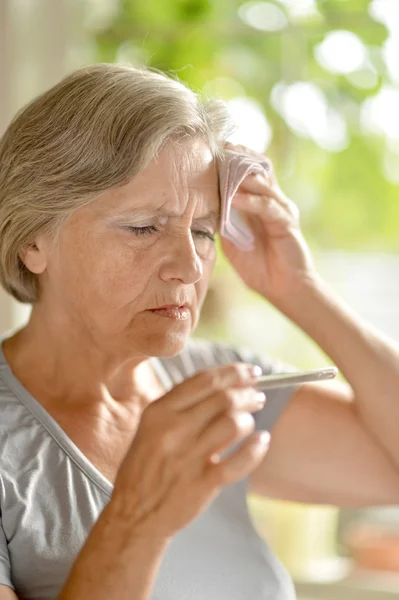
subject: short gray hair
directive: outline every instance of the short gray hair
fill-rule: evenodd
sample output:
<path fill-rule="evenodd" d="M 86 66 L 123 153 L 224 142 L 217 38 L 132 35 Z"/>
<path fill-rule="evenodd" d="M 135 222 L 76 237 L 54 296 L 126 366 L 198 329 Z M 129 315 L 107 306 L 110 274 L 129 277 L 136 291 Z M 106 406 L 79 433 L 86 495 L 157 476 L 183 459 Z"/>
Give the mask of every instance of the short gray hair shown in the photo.
<path fill-rule="evenodd" d="M 157 71 L 110 64 L 97 64 L 79 69 L 34 100 L 16 116 L 0 141 L 0 284 L 20 302 L 35 303 L 38 299 L 38 277 L 29 271 L 20 258 L 23 248 L 33 243 L 38 234 L 55 234 L 74 211 L 95 199 L 101 192 L 127 183 L 151 161 L 169 139 L 200 138 L 205 140 L 215 156 L 219 155 L 225 141 L 233 127 L 224 103 L 219 100 L 202 101 L 197 94 L 177 80 Z"/>

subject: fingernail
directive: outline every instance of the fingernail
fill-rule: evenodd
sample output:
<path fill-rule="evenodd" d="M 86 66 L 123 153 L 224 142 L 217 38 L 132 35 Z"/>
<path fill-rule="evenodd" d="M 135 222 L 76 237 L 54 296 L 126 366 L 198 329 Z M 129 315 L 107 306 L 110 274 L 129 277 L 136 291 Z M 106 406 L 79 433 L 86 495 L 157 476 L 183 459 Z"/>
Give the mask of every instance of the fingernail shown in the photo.
<path fill-rule="evenodd" d="M 266 395 L 262 392 L 256 392 L 255 397 L 256 403 L 258 408 L 261 409 L 264 407 L 266 400 Z"/>
<path fill-rule="evenodd" d="M 256 365 L 252 365 L 250 368 L 250 372 L 253 377 L 258 377 L 262 375 L 262 370 L 260 366 Z"/>
<path fill-rule="evenodd" d="M 262 431 L 259 435 L 258 441 L 262 446 L 266 446 L 269 445 L 271 436 L 270 437 L 270 433 L 267 431 Z"/>
<path fill-rule="evenodd" d="M 220 463 L 221 461 L 221 459 L 220 454 L 216 453 L 213 453 L 209 458 L 209 462 L 210 462 L 215 465 Z"/>

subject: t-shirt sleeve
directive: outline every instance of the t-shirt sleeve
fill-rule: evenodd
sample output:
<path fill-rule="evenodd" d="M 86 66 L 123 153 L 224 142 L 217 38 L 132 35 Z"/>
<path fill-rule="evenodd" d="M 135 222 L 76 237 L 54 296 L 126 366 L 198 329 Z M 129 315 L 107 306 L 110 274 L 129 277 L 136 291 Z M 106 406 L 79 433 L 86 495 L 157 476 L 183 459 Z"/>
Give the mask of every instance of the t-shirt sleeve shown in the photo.
<path fill-rule="evenodd" d="M 246 348 L 237 347 L 226 344 L 193 339 L 188 347 L 189 352 L 196 365 L 198 371 L 198 365 L 202 365 L 203 368 L 224 364 L 236 362 L 244 362 L 260 366 L 264 375 L 276 374 L 297 371 L 297 369 L 291 365 L 265 355 L 258 354 Z M 266 391 L 267 400 L 264 409 L 254 415 L 257 430 L 265 430 L 270 431 L 288 404 L 293 395 L 299 386 L 287 386 L 287 387 L 272 389 Z"/>
<path fill-rule="evenodd" d="M 11 582 L 11 574 L 10 561 L 7 542 L 6 537 L 4 532 L 0 512 L 0 585 L 6 585 L 14 589 L 15 589 Z"/>

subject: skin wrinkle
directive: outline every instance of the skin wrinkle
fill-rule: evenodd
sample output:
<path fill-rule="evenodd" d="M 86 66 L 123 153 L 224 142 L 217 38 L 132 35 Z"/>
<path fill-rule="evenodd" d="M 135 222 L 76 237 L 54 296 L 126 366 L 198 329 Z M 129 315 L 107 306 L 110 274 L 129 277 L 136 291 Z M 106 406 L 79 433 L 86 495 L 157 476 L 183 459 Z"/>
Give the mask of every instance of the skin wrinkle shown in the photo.
<path fill-rule="evenodd" d="M 173 213 L 164 211 L 161 214 L 160 211 L 146 212 L 142 211 L 138 212 L 131 210 L 131 216 L 128 220 L 121 212 L 120 216 L 105 218 L 104 217 L 103 222 L 111 226 L 117 226 L 124 227 L 133 226 L 160 225 L 164 225 L 171 220 L 171 218 L 179 219 L 181 217 Z M 197 219 L 194 218 L 192 222 L 193 227 L 198 226 L 208 226 L 213 234 L 219 231 L 220 227 L 220 211 L 212 211 Z"/>
<path fill-rule="evenodd" d="M 26 258 L 27 265 L 34 264 L 39 273 L 42 300 L 34 307 L 29 325 L 14 342 L 20 349 L 20 364 L 29 362 L 40 384 L 41 394 L 50 389 L 65 404 L 111 403 L 116 397 L 121 402 L 134 402 L 134 398 L 143 398 L 150 373 L 149 356 L 170 356 L 181 351 L 197 322 L 216 257 L 215 248 L 208 259 L 198 256 L 194 246 L 192 229 L 200 224 L 204 225 L 203 217 L 209 213 L 220 214 L 216 164 L 209 149 L 203 141 L 191 141 L 167 148 L 127 185 L 109 190 L 92 203 L 76 211 L 60 233 L 56 249 L 51 249 L 50 241 L 43 238 L 36 239 L 37 251 L 30 249 Z M 122 212 L 135 213 L 136 207 L 142 217 L 144 206 L 150 211 L 173 211 L 180 216 L 168 220 L 165 235 L 155 233 L 139 236 L 125 229 L 126 220 L 118 221 Z M 185 321 L 176 321 L 146 312 L 149 308 L 176 303 L 190 302 L 190 317 Z M 75 373 L 73 384 L 64 373 Z"/>

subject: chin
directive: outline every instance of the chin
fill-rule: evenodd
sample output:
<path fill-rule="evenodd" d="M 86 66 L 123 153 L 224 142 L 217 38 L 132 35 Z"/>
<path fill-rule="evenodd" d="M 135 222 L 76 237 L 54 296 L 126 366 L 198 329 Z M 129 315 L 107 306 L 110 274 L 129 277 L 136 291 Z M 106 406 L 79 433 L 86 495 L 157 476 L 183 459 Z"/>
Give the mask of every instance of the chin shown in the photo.
<path fill-rule="evenodd" d="M 164 332 L 148 336 L 143 345 L 143 354 L 163 358 L 170 358 L 180 353 L 184 348 L 189 338 L 191 331 L 187 330 L 185 331 L 176 331 L 165 333 Z"/>

